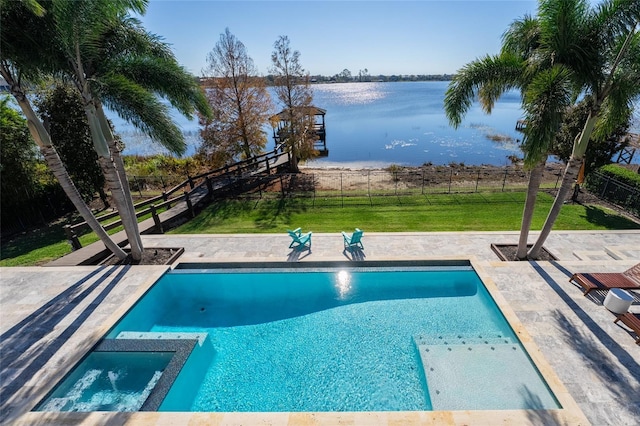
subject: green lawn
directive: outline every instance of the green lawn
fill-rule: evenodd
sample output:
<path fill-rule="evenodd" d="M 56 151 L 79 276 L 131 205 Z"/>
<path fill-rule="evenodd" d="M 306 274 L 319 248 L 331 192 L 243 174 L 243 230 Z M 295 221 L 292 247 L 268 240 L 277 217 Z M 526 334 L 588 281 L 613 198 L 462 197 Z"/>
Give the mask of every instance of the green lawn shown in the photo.
<path fill-rule="evenodd" d="M 27 232 L 17 237 L 12 238 L 8 240 L 3 239 L 0 250 L 0 266 L 26 266 L 41 265 L 60 257 L 71 252 L 71 247 L 66 238 L 62 224 L 56 224 Z M 94 232 L 80 236 L 80 241 L 83 246 L 99 240 Z"/>
<path fill-rule="evenodd" d="M 172 234 L 241 233 L 283 233 L 289 228 L 302 227 L 304 231 L 325 232 L 349 231 L 358 226 L 367 232 L 402 231 L 511 231 L 519 229 L 525 194 L 512 192 L 494 193 L 446 194 L 411 195 L 407 196 L 335 197 L 235 200 L 224 201 L 210 205 L 194 219 L 171 231 Z M 71 249 L 64 235 L 61 223 L 26 233 L 18 237 L 7 240 L 3 238 L 0 250 L 0 266 L 26 266 L 43 264 L 69 253 Z M 609 210 L 596 207 L 567 204 L 563 208 L 554 228 L 560 230 L 640 229 L 640 225 Z M 541 228 L 552 201 L 549 195 L 540 193 L 532 228 L 537 231 Z M 98 240 L 94 233 L 88 233 L 79 238 L 84 246 Z"/>
<path fill-rule="evenodd" d="M 369 232 L 436 231 L 506 231 L 519 229 L 525 193 L 473 193 L 469 194 L 443 194 L 423 196 L 401 196 L 334 198 L 305 198 L 261 200 L 229 200 L 210 205 L 194 219 L 171 231 L 176 234 L 203 233 L 258 233 L 283 232 L 288 228 L 300 227 L 317 232 L 336 232 L 359 227 Z M 554 228 L 558 230 L 595 230 L 640 228 L 638 224 L 618 215 L 612 211 L 595 207 L 567 204 L 563 208 Z M 540 193 L 531 229 L 540 229 L 553 200 L 548 194 Z"/>

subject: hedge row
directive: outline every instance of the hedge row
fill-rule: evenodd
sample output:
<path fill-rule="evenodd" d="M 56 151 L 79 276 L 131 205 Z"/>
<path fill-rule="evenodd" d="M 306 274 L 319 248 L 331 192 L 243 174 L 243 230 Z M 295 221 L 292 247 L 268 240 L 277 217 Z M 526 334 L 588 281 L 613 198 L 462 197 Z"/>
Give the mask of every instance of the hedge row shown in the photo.
<path fill-rule="evenodd" d="M 640 189 L 640 174 L 634 172 L 626 168 L 620 166 L 616 164 L 610 164 L 601 167 L 599 171 L 605 175 L 613 178 L 620 182 L 635 188 Z"/>
<path fill-rule="evenodd" d="M 640 175 L 617 165 L 612 164 L 602 167 L 596 171 L 592 172 L 587 176 L 586 185 L 589 191 L 604 199 L 614 203 L 622 207 L 629 213 L 640 218 Z"/>

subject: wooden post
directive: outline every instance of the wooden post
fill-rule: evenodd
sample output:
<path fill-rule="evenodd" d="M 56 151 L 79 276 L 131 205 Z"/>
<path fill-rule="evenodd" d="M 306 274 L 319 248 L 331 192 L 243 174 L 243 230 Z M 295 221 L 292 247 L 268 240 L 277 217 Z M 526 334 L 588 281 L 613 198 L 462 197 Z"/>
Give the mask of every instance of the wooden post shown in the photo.
<path fill-rule="evenodd" d="M 160 233 L 164 234 L 164 229 L 163 231 L 162 223 L 157 213 L 155 205 L 151 204 L 150 207 L 152 216 L 155 226 L 156 230 Z"/>
<path fill-rule="evenodd" d="M 195 185 L 193 180 L 191 176 L 187 175 L 188 180 L 189 184 L 191 190 L 194 189 Z"/>
<path fill-rule="evenodd" d="M 503 193 L 504 191 L 508 170 L 508 168 L 505 168 L 505 172 L 503 180 L 502 191 Z"/>
<path fill-rule="evenodd" d="M 164 190 L 162 193 L 162 197 L 165 202 L 169 201 L 168 200 L 168 196 L 166 192 Z M 171 208 L 170 202 L 166 207 L 169 208 Z"/>
<path fill-rule="evenodd" d="M 206 184 L 208 193 L 208 197 L 211 198 L 213 197 L 213 186 L 210 178 L 207 174 L 206 179 Z"/>
<path fill-rule="evenodd" d="M 393 172 L 394 177 L 394 179 L 393 177 L 395 187 L 394 192 L 395 195 L 397 195 L 398 183 L 398 172 L 396 171 Z"/>
<path fill-rule="evenodd" d="M 343 181 L 342 183 L 343 177 L 341 172 L 340 175 L 340 184 L 341 202 L 341 207 L 344 207 L 344 203 L 343 186 Z"/>
<path fill-rule="evenodd" d="M 281 189 L 281 193 L 283 198 L 285 197 L 284 186 L 283 178 L 282 174 L 279 174 L 279 177 Z"/>
<path fill-rule="evenodd" d="M 142 199 L 142 195 L 140 187 L 140 183 L 135 175 L 133 177 L 137 187 L 140 196 Z"/>
<path fill-rule="evenodd" d="M 83 247 L 82 246 L 77 235 L 74 230 L 70 225 L 64 225 L 64 230 L 68 240 L 71 246 L 73 251 L 78 250 Z"/>
<path fill-rule="evenodd" d="M 480 176 L 480 170 L 478 170 L 477 174 L 477 178 L 476 183 L 475 192 L 478 192 L 478 187 Z"/>
<path fill-rule="evenodd" d="M 187 205 L 187 208 L 192 218 L 196 217 L 195 216 L 195 212 L 189 196 L 189 192 L 185 191 L 184 193 L 186 205 Z"/>
<path fill-rule="evenodd" d="M 371 196 L 370 183 L 370 176 L 371 170 L 368 170 L 367 179 L 368 196 L 370 203 L 371 208 L 373 205 Z"/>
<path fill-rule="evenodd" d="M 452 177 L 453 175 L 453 168 L 451 168 L 450 173 L 449 186 L 448 193 L 451 194 Z"/>

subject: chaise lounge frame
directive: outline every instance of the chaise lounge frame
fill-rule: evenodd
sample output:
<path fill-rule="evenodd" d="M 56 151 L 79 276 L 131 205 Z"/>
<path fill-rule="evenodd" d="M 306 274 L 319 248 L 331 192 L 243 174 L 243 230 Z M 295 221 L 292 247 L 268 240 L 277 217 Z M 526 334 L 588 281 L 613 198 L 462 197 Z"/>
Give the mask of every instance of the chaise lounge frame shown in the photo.
<path fill-rule="evenodd" d="M 614 323 L 621 321 L 628 327 L 632 329 L 635 333 L 637 337 L 635 343 L 640 346 L 640 314 L 633 313 L 629 312 L 623 313 L 625 314 L 618 315 Z"/>
<path fill-rule="evenodd" d="M 591 290 L 609 290 L 615 288 L 630 290 L 640 289 L 640 263 L 621 273 L 576 273 L 568 280 L 578 284 L 583 288 L 585 297 Z"/>

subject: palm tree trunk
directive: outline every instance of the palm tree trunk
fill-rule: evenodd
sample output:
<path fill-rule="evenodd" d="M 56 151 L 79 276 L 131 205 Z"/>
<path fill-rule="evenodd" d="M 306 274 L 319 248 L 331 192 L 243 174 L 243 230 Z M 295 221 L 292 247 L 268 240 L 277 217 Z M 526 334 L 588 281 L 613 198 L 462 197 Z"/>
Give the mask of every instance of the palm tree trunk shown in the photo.
<path fill-rule="evenodd" d="M 130 189 L 125 169 L 124 163 L 112 131 L 105 114 L 101 103 L 98 99 L 96 102 L 96 113 L 106 140 L 115 165 L 115 168 L 120 180 L 124 194 L 126 200 L 131 200 L 131 202 L 126 203 L 131 215 L 135 219 L 136 225 L 137 228 L 137 221 L 135 209 L 132 201 L 133 200 Z M 139 230 L 136 232 L 137 244 L 143 251 L 143 245 Z"/>
<path fill-rule="evenodd" d="M 100 224 L 89 208 L 84 202 L 79 192 L 71 180 L 57 152 L 53 146 L 41 146 L 40 151 L 43 155 L 47 164 L 54 175 L 58 180 L 65 193 L 69 198 L 80 214 L 89 226 L 97 235 L 104 244 L 114 255 L 120 259 L 125 259 L 127 255 L 110 237 L 105 230 Z"/>
<path fill-rule="evenodd" d="M 580 170 L 597 117 L 600 105 L 596 103 L 592 108 L 586 121 L 585 126 L 574 144 L 573 152 L 565 168 L 561 184 L 537 241 L 529 252 L 528 256 L 532 259 L 537 259 L 541 252 L 542 248 L 552 229 L 564 203 L 569 197 Z"/>
<path fill-rule="evenodd" d="M 132 215 L 129 206 L 132 202 L 131 198 L 126 197 L 123 190 L 124 186 L 120 179 L 112 160 L 110 152 L 96 113 L 96 109 L 91 96 L 88 90 L 83 90 L 82 95 L 84 102 L 84 107 L 90 127 L 95 150 L 98 155 L 98 162 L 102 169 L 107 186 L 111 192 L 113 201 L 120 215 L 125 232 L 130 245 L 132 259 L 138 261 L 142 258 L 142 249 L 140 235 L 136 216 Z"/>
<path fill-rule="evenodd" d="M 82 217 L 105 245 L 114 255 L 120 259 L 126 258 L 126 254 L 110 237 L 95 217 L 90 209 L 83 200 L 79 192 L 73 183 L 63 163 L 51 142 L 50 137 L 42 122 L 37 116 L 33 110 L 29 101 L 22 90 L 12 77 L 3 66 L 1 74 L 10 85 L 12 94 L 16 100 L 27 120 L 28 128 L 32 137 L 38 146 L 48 166 L 59 182 L 65 193 Z"/>
<path fill-rule="evenodd" d="M 546 161 L 546 157 L 536 165 L 531 171 L 528 183 L 526 198 L 523 213 L 519 241 L 516 255 L 518 260 L 525 260 L 527 257 L 527 249 L 528 237 L 534 212 L 537 196 L 542 179 Z"/>
<path fill-rule="evenodd" d="M 143 249 L 136 216 L 130 212 L 134 210 L 128 206 L 133 203 L 131 197 L 127 198 L 124 193 L 124 186 L 115 168 L 108 145 L 99 120 L 94 100 L 85 71 L 82 60 L 79 44 L 76 40 L 74 57 L 69 58 L 75 75 L 74 82 L 81 95 L 90 130 L 95 151 L 98 155 L 98 162 L 102 169 L 107 186 L 111 192 L 113 201 L 119 213 L 131 250 L 131 256 L 134 261 L 141 261 Z"/>

